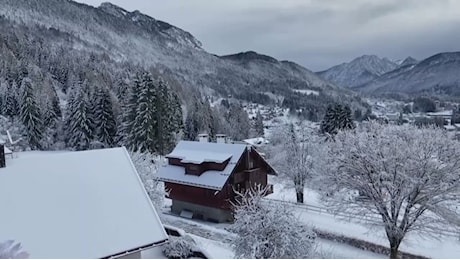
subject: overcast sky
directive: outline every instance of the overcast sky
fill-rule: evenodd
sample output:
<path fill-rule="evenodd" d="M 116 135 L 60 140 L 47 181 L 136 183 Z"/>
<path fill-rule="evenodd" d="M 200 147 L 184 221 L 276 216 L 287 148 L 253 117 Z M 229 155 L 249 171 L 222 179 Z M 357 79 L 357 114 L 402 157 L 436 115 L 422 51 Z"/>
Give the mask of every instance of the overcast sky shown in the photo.
<path fill-rule="evenodd" d="M 412 56 L 418 59 L 425 58 L 439 52 L 460 51 L 460 1 L 453 0 L 282 0 L 113 0 L 111 2 L 130 11 L 138 10 L 153 17 L 179 27 L 191 33 L 203 43 L 203 47 L 209 52 L 221 55 L 250 50 L 269 55 L 281 60 L 292 60 L 314 71 L 322 70 L 365 54 L 374 54 L 394 60 Z M 77 0 L 98 7 L 101 0 Z"/>

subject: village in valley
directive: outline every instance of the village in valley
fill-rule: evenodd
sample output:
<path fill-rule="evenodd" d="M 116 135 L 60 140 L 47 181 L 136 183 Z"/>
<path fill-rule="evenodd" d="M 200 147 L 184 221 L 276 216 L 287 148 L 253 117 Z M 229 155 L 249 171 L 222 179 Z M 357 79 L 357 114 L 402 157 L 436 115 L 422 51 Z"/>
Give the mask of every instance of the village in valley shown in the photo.
<path fill-rule="evenodd" d="M 417 46 L 394 40 L 418 35 L 391 36 L 384 27 L 410 8 L 409 18 L 419 16 L 436 25 L 446 25 L 438 20 L 441 15 L 424 15 L 451 6 L 445 21 L 458 20 L 455 4 L 420 6 L 412 2 L 400 10 L 400 2 L 350 6 L 339 1 L 264 1 L 221 3 L 205 0 L 200 8 L 182 0 L 155 3 L 142 0 L 144 10 L 135 9 L 135 1 L 118 5 L 92 0 L 0 0 L 0 214 L 0 258 L 17 259 L 380 259 L 388 258 L 447 259 L 460 258 L 460 61 L 460 53 L 441 44 L 416 52 Z M 204 38 L 203 43 L 185 30 L 155 18 L 153 14 L 167 17 Z M 266 51 L 274 57 L 250 50 L 240 50 L 241 45 Z M 374 50 L 383 56 L 363 54 Z M 391 30 L 409 25 L 403 22 Z M 430 35 L 428 25 L 423 34 Z"/>

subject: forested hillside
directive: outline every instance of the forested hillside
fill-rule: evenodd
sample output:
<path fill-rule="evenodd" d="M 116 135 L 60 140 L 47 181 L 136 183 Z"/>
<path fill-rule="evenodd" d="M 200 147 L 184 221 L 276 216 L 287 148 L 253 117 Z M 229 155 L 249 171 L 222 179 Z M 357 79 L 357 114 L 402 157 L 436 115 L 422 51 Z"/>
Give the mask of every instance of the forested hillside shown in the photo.
<path fill-rule="evenodd" d="M 232 118 L 242 114 L 242 108 L 237 101 L 242 100 L 266 104 L 276 104 L 295 109 L 302 108 L 317 118 L 324 113 L 327 105 L 337 100 L 350 103 L 355 107 L 362 107 L 358 98 L 321 79 L 307 69 L 290 62 L 260 59 L 259 55 L 242 55 L 237 55 L 232 58 L 215 56 L 202 49 L 200 42 L 189 33 L 164 22 L 156 20 L 137 11 L 130 12 L 108 3 L 96 8 L 70 1 L 50 0 L 0 0 L 0 91 L 2 136 L 7 128 L 18 138 L 22 137 L 32 149 L 55 149 L 67 147 L 77 149 L 86 149 L 93 146 L 110 146 L 123 141 L 127 134 L 125 127 L 131 106 L 140 102 L 138 88 L 150 80 L 149 87 L 164 88 L 166 98 L 157 96 L 155 100 L 162 105 L 152 107 L 152 111 L 168 111 L 170 117 L 178 117 L 172 129 L 156 130 L 162 137 L 166 131 L 175 135 L 165 137 L 168 144 L 182 133 L 189 138 L 194 138 L 201 131 L 226 133 L 236 139 L 247 137 L 247 120 L 240 121 Z M 231 98 L 227 105 L 208 109 L 209 98 L 217 97 Z M 294 91 L 300 89 L 316 90 L 319 94 L 315 97 Z M 163 145 L 152 144 L 149 149 L 158 153 Z M 236 127 L 242 130 L 232 133 Z M 150 73 L 147 81 L 145 73 Z"/>

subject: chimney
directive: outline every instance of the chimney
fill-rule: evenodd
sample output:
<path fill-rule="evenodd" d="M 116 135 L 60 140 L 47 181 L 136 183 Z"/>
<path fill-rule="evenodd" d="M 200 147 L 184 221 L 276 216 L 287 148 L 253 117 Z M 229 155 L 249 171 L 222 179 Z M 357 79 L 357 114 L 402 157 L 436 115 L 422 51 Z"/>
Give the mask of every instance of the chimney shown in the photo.
<path fill-rule="evenodd" d="M 6 167 L 6 163 L 5 154 L 4 145 L 2 144 L 0 144 L 0 168 L 4 168 Z"/>
<path fill-rule="evenodd" d="M 209 137 L 208 134 L 200 134 L 198 135 L 199 139 L 199 142 L 206 142 L 204 143 L 208 142 Z"/>
<path fill-rule="evenodd" d="M 227 140 L 226 135 L 222 134 L 217 134 L 216 137 L 216 142 L 219 143 L 226 143 Z"/>

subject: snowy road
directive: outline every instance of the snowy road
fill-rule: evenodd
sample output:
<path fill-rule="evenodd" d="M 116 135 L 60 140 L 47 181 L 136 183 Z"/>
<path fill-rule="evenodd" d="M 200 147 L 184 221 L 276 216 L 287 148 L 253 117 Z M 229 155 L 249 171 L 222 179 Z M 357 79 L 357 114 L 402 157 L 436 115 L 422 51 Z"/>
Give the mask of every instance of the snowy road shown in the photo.
<path fill-rule="evenodd" d="M 193 235 L 192 237 L 209 253 L 216 258 L 231 258 L 232 251 L 230 247 L 231 241 L 234 236 L 236 235 L 224 229 L 230 225 L 228 224 L 219 224 L 206 222 L 198 220 L 189 220 L 163 211 L 162 218 L 163 223 L 183 229 L 186 232 Z M 316 258 L 347 258 L 354 259 L 358 258 L 375 259 L 387 258 L 387 256 L 373 253 L 346 245 L 319 238 L 317 240 L 317 253 Z"/>

